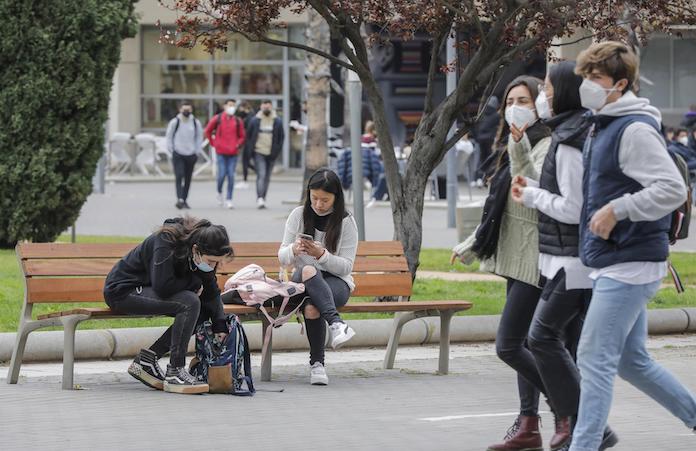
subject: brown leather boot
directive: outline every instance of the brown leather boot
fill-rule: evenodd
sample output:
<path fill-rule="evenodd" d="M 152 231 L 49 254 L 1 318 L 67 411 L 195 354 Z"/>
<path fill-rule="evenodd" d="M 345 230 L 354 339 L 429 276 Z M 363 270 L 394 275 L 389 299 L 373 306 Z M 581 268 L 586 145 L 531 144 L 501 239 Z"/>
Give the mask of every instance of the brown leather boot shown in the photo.
<path fill-rule="evenodd" d="M 528 416 L 520 415 L 508 432 L 503 442 L 489 446 L 487 451 L 543 451 L 542 437 L 539 431 L 539 424 L 540 418 L 537 416 Z"/>
<path fill-rule="evenodd" d="M 569 444 L 572 438 L 572 417 L 555 417 L 555 432 L 550 441 L 550 451 L 558 451 L 563 449 L 568 444 Z"/>

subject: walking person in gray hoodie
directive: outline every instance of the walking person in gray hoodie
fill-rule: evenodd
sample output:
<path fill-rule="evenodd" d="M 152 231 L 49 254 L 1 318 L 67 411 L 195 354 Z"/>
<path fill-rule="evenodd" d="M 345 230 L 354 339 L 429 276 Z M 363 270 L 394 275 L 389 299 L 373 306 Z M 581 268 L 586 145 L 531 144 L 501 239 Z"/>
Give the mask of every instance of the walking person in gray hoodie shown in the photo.
<path fill-rule="evenodd" d="M 257 208 L 262 209 L 266 208 L 266 196 L 274 163 L 281 153 L 284 139 L 284 133 L 282 121 L 276 114 L 270 100 L 264 100 L 259 111 L 249 122 L 246 133 L 247 139 L 247 152 L 253 157 L 257 179 L 256 183 L 257 197 Z"/>
<path fill-rule="evenodd" d="M 661 114 L 647 99 L 637 97 L 631 90 L 638 77 L 638 57 L 623 43 L 610 41 L 592 45 L 580 54 L 575 71 L 585 79 L 579 89 L 582 106 L 594 112 L 593 123 L 583 154 L 583 204 L 580 221 L 580 258 L 583 264 L 592 268 L 593 294 L 582 331 L 577 358 L 581 379 L 581 390 L 578 416 L 570 451 L 597 451 L 600 447 L 612 400 L 614 381 L 617 374 L 663 406 L 690 428 L 696 427 L 696 397 L 667 370 L 653 360 L 646 349 L 647 331 L 647 304 L 657 291 L 667 272 L 666 260 L 669 253 L 669 232 L 672 212 L 687 199 L 687 191 L 682 178 L 666 149 L 665 142 L 660 133 Z"/>
<path fill-rule="evenodd" d="M 169 122 L 166 133 L 167 147 L 172 156 L 173 167 L 175 175 L 175 182 L 177 199 L 176 208 L 190 208 L 187 202 L 187 198 L 198 153 L 201 149 L 203 137 L 203 131 L 201 123 L 193 114 L 193 106 L 189 101 L 185 101 L 180 104 L 179 114 Z"/>

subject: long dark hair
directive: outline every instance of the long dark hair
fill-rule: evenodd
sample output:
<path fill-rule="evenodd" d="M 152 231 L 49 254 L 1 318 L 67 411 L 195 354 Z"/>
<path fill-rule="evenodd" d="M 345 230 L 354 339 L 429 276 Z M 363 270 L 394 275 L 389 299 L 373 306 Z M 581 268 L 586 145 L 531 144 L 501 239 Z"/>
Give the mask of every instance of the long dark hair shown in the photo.
<path fill-rule="evenodd" d="M 342 230 L 342 222 L 347 213 L 345 209 L 345 204 L 342 185 L 340 179 L 336 173 L 327 168 L 320 168 L 309 178 L 304 196 L 303 223 L 303 233 L 308 234 L 313 236 L 315 229 L 315 219 L 316 215 L 313 211 L 311 205 L 310 190 L 321 190 L 333 194 L 335 198 L 333 206 L 333 212 L 330 214 L 325 232 L 325 241 L 326 249 L 333 254 L 336 251 Z"/>
<path fill-rule="evenodd" d="M 209 220 L 187 216 L 183 218 L 176 218 L 167 220 L 162 227 L 156 232 L 161 234 L 164 240 L 173 245 L 175 258 L 182 260 L 190 258 L 192 246 L 197 245 L 199 252 L 203 255 L 224 256 L 231 259 L 234 255 L 225 226 L 212 224 Z"/>
<path fill-rule="evenodd" d="M 548 77 L 553 88 L 554 93 L 551 107 L 555 116 L 568 111 L 582 110 L 582 106 L 579 91 L 583 78 L 575 73 L 576 62 L 572 61 L 563 61 L 550 67 Z"/>
<path fill-rule="evenodd" d="M 497 156 L 497 164 L 494 170 L 499 169 L 507 159 L 507 145 L 510 133 L 510 128 L 505 119 L 505 110 L 507 107 L 507 99 L 510 91 L 517 86 L 525 86 L 529 91 L 533 103 L 538 95 L 538 87 L 544 82 L 536 77 L 525 75 L 521 75 L 512 80 L 506 87 L 499 111 L 501 119 L 494 144 Z M 539 140 L 550 135 L 550 130 L 539 121 L 530 126 L 526 132 L 533 148 Z"/>

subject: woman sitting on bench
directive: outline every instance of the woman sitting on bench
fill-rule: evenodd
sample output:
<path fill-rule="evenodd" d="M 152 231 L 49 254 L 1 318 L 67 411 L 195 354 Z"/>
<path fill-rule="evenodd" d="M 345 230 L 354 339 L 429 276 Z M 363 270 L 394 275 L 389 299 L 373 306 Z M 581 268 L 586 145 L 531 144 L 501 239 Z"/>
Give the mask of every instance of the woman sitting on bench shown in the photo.
<path fill-rule="evenodd" d="M 128 369 L 129 374 L 150 387 L 174 393 L 206 393 L 209 385 L 200 382 L 190 375 L 185 367 L 185 357 L 189 341 L 198 322 L 209 318 L 213 320 L 213 330 L 223 340 L 227 329 L 215 271 L 218 264 L 229 260 L 234 256 L 226 230 L 223 226 L 211 224 L 209 220 L 187 217 L 166 220 L 163 226 L 131 251 L 116 264 L 107 277 L 104 290 L 105 301 L 114 312 L 129 315 L 163 315 L 175 317 L 174 322 L 149 349 L 142 349 Z M 158 364 L 158 359 L 170 351 L 170 361 L 165 374 Z"/>
<path fill-rule="evenodd" d="M 358 240 L 357 226 L 353 217 L 345 208 L 343 189 L 339 177 L 330 169 L 319 169 L 309 178 L 305 194 L 304 205 L 293 210 L 287 220 L 282 243 L 278 253 L 279 262 L 285 267 L 294 266 L 292 281 L 304 283 L 308 299 L 303 311 L 310 349 L 310 381 L 312 385 L 328 385 L 328 379 L 324 366 L 324 348 L 326 333 L 324 321 L 329 324 L 330 344 L 335 350 L 356 335 L 354 330 L 343 322 L 336 308 L 345 305 L 355 285 L 351 274 L 357 250 Z"/>

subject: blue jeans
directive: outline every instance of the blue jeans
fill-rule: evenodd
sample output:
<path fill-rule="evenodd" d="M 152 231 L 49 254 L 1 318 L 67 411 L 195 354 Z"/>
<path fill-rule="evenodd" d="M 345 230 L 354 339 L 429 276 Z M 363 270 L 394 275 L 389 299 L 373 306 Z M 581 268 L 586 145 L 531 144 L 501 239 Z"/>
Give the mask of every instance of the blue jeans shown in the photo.
<path fill-rule="evenodd" d="M 217 154 L 217 161 L 218 168 L 217 179 L 217 189 L 218 193 L 222 193 L 223 185 L 226 177 L 228 180 L 226 200 L 232 200 L 236 167 L 238 156 L 236 155 L 223 155 Z"/>
<path fill-rule="evenodd" d="M 651 358 L 645 347 L 647 336 L 647 304 L 657 291 L 661 281 L 640 285 L 631 285 L 607 278 L 601 278 L 595 281 L 593 294 L 583 328 L 579 346 L 577 362 L 581 376 L 581 392 L 578 419 L 574 430 L 571 451 L 596 451 L 600 445 L 611 405 L 615 374 L 617 374 L 656 401 L 691 428 L 696 427 L 696 397 L 669 372 Z"/>

